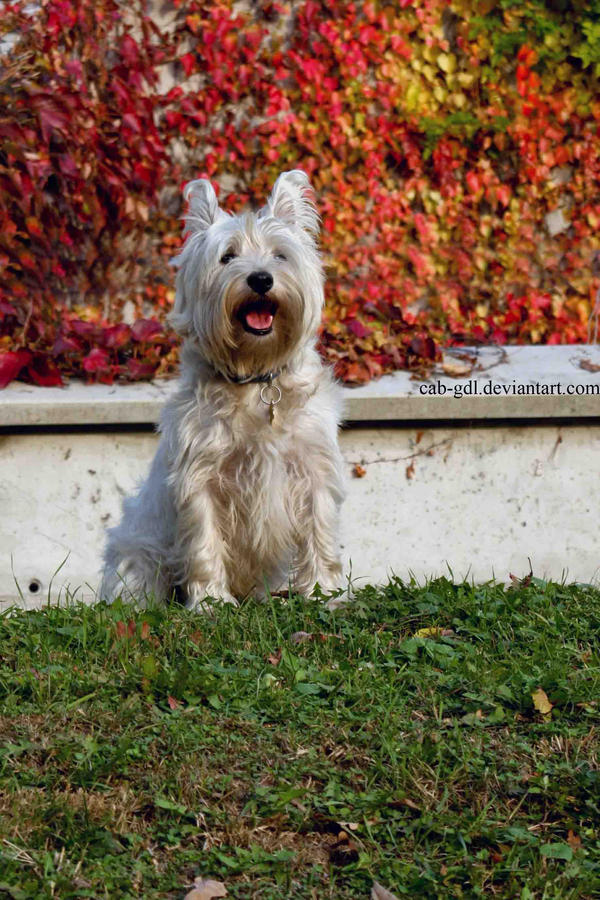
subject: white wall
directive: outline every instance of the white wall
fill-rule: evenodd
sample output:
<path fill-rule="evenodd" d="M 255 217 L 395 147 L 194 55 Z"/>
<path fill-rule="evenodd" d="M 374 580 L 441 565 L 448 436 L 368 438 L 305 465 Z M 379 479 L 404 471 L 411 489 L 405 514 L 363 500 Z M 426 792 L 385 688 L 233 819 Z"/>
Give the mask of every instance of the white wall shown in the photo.
<path fill-rule="evenodd" d="M 595 578 L 600 564 L 600 550 L 597 538 L 597 464 L 600 447 L 600 425 L 568 427 L 532 426 L 414 428 L 410 427 L 354 428 L 342 433 L 342 447 L 348 474 L 349 493 L 343 516 L 343 556 L 360 582 L 384 580 L 391 570 L 406 578 L 411 571 L 420 578 L 433 574 L 448 574 L 449 565 L 456 579 L 466 575 L 478 581 L 495 576 L 502 580 L 529 572 L 528 556 L 532 561 L 535 574 L 588 582 Z M 53 596 L 67 585 L 89 600 L 97 584 L 105 527 L 117 521 L 122 498 L 144 476 L 158 440 L 151 432 L 113 433 L 33 433 L 5 435 L 0 444 L 0 598 L 11 603 L 17 596 L 13 572 L 28 604 L 44 599 L 55 571 Z M 351 476 L 356 462 L 367 471 L 362 479 Z M 28 587 L 39 580 L 41 588 L 33 594 Z"/>

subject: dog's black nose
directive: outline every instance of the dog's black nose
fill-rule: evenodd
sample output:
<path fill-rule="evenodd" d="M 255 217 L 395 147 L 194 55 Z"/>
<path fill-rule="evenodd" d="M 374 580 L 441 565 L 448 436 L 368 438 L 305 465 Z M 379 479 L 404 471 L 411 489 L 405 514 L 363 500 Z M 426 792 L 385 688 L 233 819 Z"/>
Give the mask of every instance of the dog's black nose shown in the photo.
<path fill-rule="evenodd" d="M 273 287 L 273 278 L 269 272 L 265 271 L 258 271 L 250 274 L 247 278 L 247 283 L 252 290 L 261 296 L 266 294 Z"/>

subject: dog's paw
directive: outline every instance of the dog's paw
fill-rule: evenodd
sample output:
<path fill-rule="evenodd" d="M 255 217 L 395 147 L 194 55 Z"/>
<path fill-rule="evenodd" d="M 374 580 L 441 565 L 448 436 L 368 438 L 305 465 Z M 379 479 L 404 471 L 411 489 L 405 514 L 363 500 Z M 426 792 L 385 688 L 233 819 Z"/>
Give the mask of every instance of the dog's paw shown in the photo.
<path fill-rule="evenodd" d="M 217 606 L 223 604 L 229 604 L 237 607 L 238 603 L 235 597 L 222 585 L 212 584 L 203 585 L 195 582 L 187 585 L 186 590 L 186 608 L 196 612 L 205 613 L 209 613 Z"/>
<path fill-rule="evenodd" d="M 347 605 L 354 601 L 354 594 L 352 590 L 348 588 L 344 588 L 343 593 L 330 597 L 324 604 L 327 609 L 331 611 L 338 609 Z"/>

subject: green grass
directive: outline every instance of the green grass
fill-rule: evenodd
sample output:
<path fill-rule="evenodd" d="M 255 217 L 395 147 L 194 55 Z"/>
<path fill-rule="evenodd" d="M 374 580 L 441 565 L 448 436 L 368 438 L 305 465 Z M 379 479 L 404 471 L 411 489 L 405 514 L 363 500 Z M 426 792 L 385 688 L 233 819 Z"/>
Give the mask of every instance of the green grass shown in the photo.
<path fill-rule="evenodd" d="M 423 586 L 394 581 L 382 588 L 364 588 L 353 605 L 332 614 L 321 604 L 299 598 L 218 610 L 214 617 L 199 617 L 177 607 L 139 611 L 121 605 L 52 607 L 36 612 L 9 612 L 0 619 L 0 897 L 181 898 L 199 874 L 225 882 L 229 896 L 243 898 L 368 898 L 374 879 L 400 897 L 600 898 L 600 647 L 600 591 L 588 586 L 566 586 L 534 579 L 516 586 L 454 584 L 442 578 Z M 531 695 L 541 687 L 554 707 L 545 716 L 535 708 Z M 440 627 L 422 638 L 419 629 Z"/>

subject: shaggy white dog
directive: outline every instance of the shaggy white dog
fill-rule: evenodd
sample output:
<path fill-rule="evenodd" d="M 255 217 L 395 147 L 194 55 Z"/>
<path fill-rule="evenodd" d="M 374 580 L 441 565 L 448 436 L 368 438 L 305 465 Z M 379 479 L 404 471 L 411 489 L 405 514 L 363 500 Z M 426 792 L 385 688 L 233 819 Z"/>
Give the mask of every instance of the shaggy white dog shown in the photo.
<path fill-rule="evenodd" d="M 186 185 L 185 245 L 174 263 L 179 266 L 175 304 L 169 320 L 184 339 L 179 388 L 162 413 L 159 446 L 148 477 L 137 494 L 125 501 L 122 522 L 109 532 L 100 597 L 111 600 L 120 595 L 143 604 L 148 598 L 164 599 L 181 590 L 188 606 L 204 610 L 207 598 L 226 602 L 290 585 L 306 594 L 318 583 L 325 593 L 342 586 L 338 541 L 339 508 L 344 494 L 342 460 L 338 445 L 339 391 L 328 368 L 324 367 L 314 345 L 323 305 L 323 273 L 316 242 L 319 221 L 307 176 L 297 169 L 280 175 L 265 206 L 259 212 L 232 216 L 221 209 L 209 181 L 199 179 Z"/>

